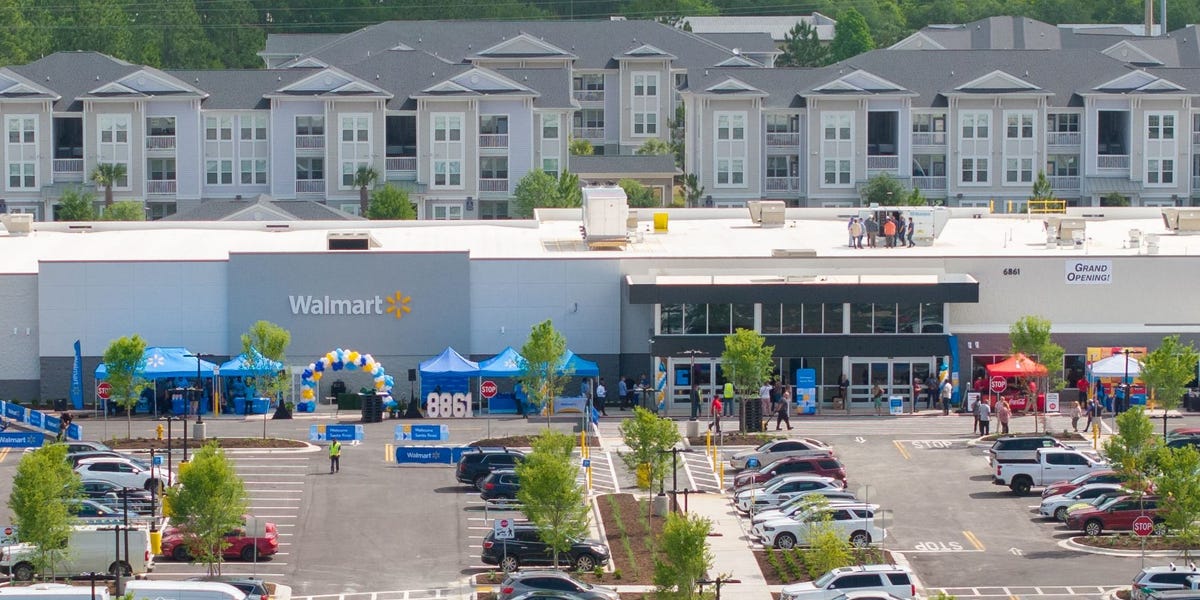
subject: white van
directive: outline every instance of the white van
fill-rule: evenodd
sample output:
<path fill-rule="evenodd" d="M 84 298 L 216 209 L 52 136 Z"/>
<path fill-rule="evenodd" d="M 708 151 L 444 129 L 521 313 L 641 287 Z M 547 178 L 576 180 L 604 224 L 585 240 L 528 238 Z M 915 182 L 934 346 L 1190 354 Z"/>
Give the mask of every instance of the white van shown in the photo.
<path fill-rule="evenodd" d="M 82 526 L 71 530 L 64 558 L 54 566 L 55 575 L 77 575 L 92 572 L 114 574 L 120 566 L 123 576 L 145 573 L 153 569 L 149 529 L 128 529 L 129 550 L 128 555 L 129 564 L 125 563 L 125 531 L 121 531 L 121 560 L 116 560 L 116 532 L 111 529 L 95 526 Z M 0 570 L 11 575 L 15 581 L 29 581 L 37 571 L 34 565 L 37 549 L 32 544 L 18 544 L 9 547 L 0 558 Z"/>
<path fill-rule="evenodd" d="M 94 591 L 94 597 L 92 586 L 76 586 L 58 583 L 41 583 L 30 586 L 10 587 L 0 588 L 0 600 L 94 600 L 111 600 L 106 584 L 99 584 Z"/>
<path fill-rule="evenodd" d="M 125 584 L 125 592 L 132 595 L 132 600 L 246 600 L 246 594 L 232 585 L 219 582 L 197 581 L 167 581 L 133 580 Z"/>

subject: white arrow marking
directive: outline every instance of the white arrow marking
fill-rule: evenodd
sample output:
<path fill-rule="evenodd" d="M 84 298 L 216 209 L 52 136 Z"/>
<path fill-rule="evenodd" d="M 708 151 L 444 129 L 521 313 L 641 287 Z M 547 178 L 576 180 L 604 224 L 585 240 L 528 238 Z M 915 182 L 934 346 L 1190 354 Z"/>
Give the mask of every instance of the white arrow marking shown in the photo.
<path fill-rule="evenodd" d="M 855 438 L 855 440 L 856 442 L 861 444 L 866 442 L 864 441 L 866 441 L 864 437 L 859 436 Z"/>
<path fill-rule="evenodd" d="M 1016 556 L 1020 556 L 1024 555 L 1022 550 L 1018 548 L 1013 547 L 1009 549 L 1010 553 Z"/>

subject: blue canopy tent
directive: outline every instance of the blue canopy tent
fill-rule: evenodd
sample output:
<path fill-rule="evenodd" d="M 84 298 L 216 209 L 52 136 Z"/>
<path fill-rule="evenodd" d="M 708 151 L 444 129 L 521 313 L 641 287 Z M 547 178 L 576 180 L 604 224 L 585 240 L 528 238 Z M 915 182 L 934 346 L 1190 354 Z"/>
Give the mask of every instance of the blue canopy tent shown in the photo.
<path fill-rule="evenodd" d="M 157 379 L 195 378 L 197 373 L 197 359 L 191 351 L 181 347 L 147 347 L 143 353 L 144 366 L 141 375 L 143 379 L 155 382 L 155 394 L 157 394 Z M 214 363 L 200 359 L 199 370 L 201 377 L 212 377 L 216 367 Z M 107 380 L 107 369 L 103 363 L 98 365 L 94 373 L 96 380 Z M 149 412 L 154 409 L 150 401 L 140 401 L 135 410 L 139 412 Z"/>
<path fill-rule="evenodd" d="M 480 378 L 515 378 L 520 376 L 526 368 L 526 361 L 516 350 L 509 346 L 496 355 L 478 363 Z M 527 396 L 515 387 L 512 393 L 498 393 L 492 398 L 488 400 L 488 413 L 515 414 L 519 412 L 525 414 Z M 518 401 L 522 402 L 522 406 L 518 406 Z"/>
<path fill-rule="evenodd" d="M 433 358 L 423 361 L 419 364 L 421 399 L 426 398 L 428 394 L 436 389 L 443 393 L 470 393 L 469 378 L 479 375 L 480 371 L 479 364 L 465 358 L 449 346 L 442 353 Z"/>
<path fill-rule="evenodd" d="M 583 359 L 568 349 L 563 356 L 559 363 L 558 370 L 559 374 L 568 373 L 574 376 L 583 377 L 599 377 L 599 369 L 597 363 Z"/>
<path fill-rule="evenodd" d="M 240 378 L 251 377 L 256 377 L 266 372 L 277 372 L 285 369 L 283 364 L 273 360 L 265 359 L 260 355 L 254 360 L 249 359 L 246 353 L 242 353 L 219 366 L 219 375 L 224 378 L 239 378 L 229 383 L 229 387 L 224 390 L 226 401 L 232 403 L 226 406 L 235 414 L 247 414 L 246 403 L 249 397 L 254 410 L 248 411 L 257 414 L 266 413 L 269 404 L 254 399 L 259 396 L 254 386 L 247 386 L 245 381 Z M 258 351 L 252 350 L 256 355 Z M 253 406 L 257 402 L 259 406 Z"/>
<path fill-rule="evenodd" d="M 221 376 L 253 376 L 264 371 L 280 371 L 284 369 L 283 364 L 270 360 L 266 360 L 260 365 L 255 365 L 248 361 L 245 353 L 243 353 L 220 365 L 219 372 Z"/>

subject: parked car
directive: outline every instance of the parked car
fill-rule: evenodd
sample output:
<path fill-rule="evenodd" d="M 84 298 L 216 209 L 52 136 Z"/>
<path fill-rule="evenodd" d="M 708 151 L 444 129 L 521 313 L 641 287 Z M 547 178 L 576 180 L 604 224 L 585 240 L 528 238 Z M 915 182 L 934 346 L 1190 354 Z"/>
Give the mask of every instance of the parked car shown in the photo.
<path fill-rule="evenodd" d="M 498 589 L 497 600 L 508 600 L 525 593 L 535 591 L 551 591 L 568 593 L 581 600 L 619 600 L 619 594 L 612 588 L 597 586 L 577 580 L 562 571 L 552 570 L 532 570 L 528 571 L 509 573 Z"/>
<path fill-rule="evenodd" d="M 837 568 L 810 582 L 804 582 L 783 586 L 780 600 L 833 600 L 843 594 L 855 591 L 877 591 L 886 592 L 904 600 L 916 598 L 916 588 L 911 570 L 895 565 L 861 565 Z"/>
<path fill-rule="evenodd" d="M 1146 597 L 1152 600 L 1200 600 L 1200 590 L 1193 589 L 1191 590 L 1167 590 L 1151 592 Z"/>
<path fill-rule="evenodd" d="M 245 525 L 227 533 L 225 539 L 227 544 L 222 553 L 225 558 L 240 559 L 246 562 L 272 556 L 279 551 L 277 526 L 273 522 L 261 521 L 261 528 L 253 535 Z M 161 543 L 161 554 L 182 562 L 192 560 L 186 546 L 186 533 L 179 528 L 169 527 L 163 533 Z"/>
<path fill-rule="evenodd" d="M 1123 480 L 1119 473 L 1113 470 L 1101 470 L 1080 475 L 1070 480 L 1056 482 L 1047 486 L 1042 493 L 1043 498 L 1051 496 L 1064 494 L 1076 488 L 1084 485 L 1104 483 L 1109 484 L 1121 483 Z"/>
<path fill-rule="evenodd" d="M 1073 513 L 1083 510 L 1087 510 L 1096 507 L 1102 507 L 1128 494 L 1124 490 L 1120 491 L 1103 494 L 1089 501 L 1084 501 L 1068 506 L 1066 513 L 1068 517 Z"/>
<path fill-rule="evenodd" d="M 512 470 L 495 470 L 486 476 L 480 495 L 484 501 L 492 501 L 515 500 L 520 486 L 517 474 Z"/>
<path fill-rule="evenodd" d="M 234 587 L 246 594 L 246 600 L 270 600 L 270 595 L 266 584 L 263 580 L 253 577 L 234 575 L 216 575 L 214 576 L 205 576 L 189 578 L 187 581 L 197 581 L 225 583 Z"/>
<path fill-rule="evenodd" d="M 1166 526 L 1159 514 L 1158 499 L 1154 496 L 1143 496 L 1140 500 L 1132 495 L 1124 495 L 1099 507 L 1091 507 L 1076 511 L 1068 511 L 1066 523 L 1068 528 L 1078 530 L 1090 536 L 1095 536 L 1107 531 L 1130 531 L 1135 518 L 1144 515 L 1149 516 L 1154 522 L 1154 535 L 1162 535 L 1166 534 Z"/>
<path fill-rule="evenodd" d="M 751 526 L 752 530 L 761 523 L 781 518 L 797 518 L 812 505 L 803 497 L 797 497 L 777 509 L 766 510 L 754 514 L 751 518 Z M 823 504 L 829 506 L 862 503 L 851 495 L 847 497 L 833 497 L 823 496 L 824 500 Z"/>
<path fill-rule="evenodd" d="M 1100 496 L 1117 492 L 1129 493 L 1120 484 L 1088 484 L 1074 489 L 1064 494 L 1052 496 L 1043 499 L 1038 511 L 1041 516 L 1065 522 L 1069 507 L 1080 502 L 1085 502 Z"/>
<path fill-rule="evenodd" d="M 74 516 L 86 522 L 94 523 L 98 521 L 109 522 L 122 522 L 127 514 L 124 510 L 109 506 L 92 499 L 81 499 L 76 501 L 75 512 Z M 144 518 L 148 515 L 135 511 L 131 508 L 128 513 L 129 519 Z"/>
<path fill-rule="evenodd" d="M 56 573 L 76 575 L 93 572 L 114 574 L 120 572 L 125 576 L 144 573 L 153 569 L 153 558 L 150 551 L 150 537 L 148 528 L 128 528 L 128 558 L 114 559 L 114 542 L 113 531 L 107 527 L 86 526 L 71 528 L 66 546 L 70 549 L 56 567 Z M 37 547 L 31 544 L 22 543 L 5 547 L 4 552 L 0 556 L 0 571 L 11 574 L 14 580 L 29 581 L 37 571 L 34 566 L 38 556 Z"/>
<path fill-rule="evenodd" d="M 736 453 L 730 459 L 730 464 L 733 469 L 756 468 L 784 457 L 822 454 L 834 456 L 833 448 L 821 441 L 810 438 L 785 438 L 767 442 L 753 449 Z"/>
<path fill-rule="evenodd" d="M 553 565 L 554 556 L 547 545 L 542 541 L 535 526 L 524 524 L 514 526 L 514 539 L 498 540 L 494 538 L 495 532 L 487 532 L 482 545 L 481 559 L 485 564 L 496 565 L 506 572 L 514 571 L 523 565 Z M 559 555 L 559 562 L 580 571 L 592 571 L 595 567 L 607 564 L 610 555 L 608 547 L 600 540 L 575 540 L 568 551 Z"/>
<path fill-rule="evenodd" d="M 175 483 L 175 475 L 161 467 L 150 467 L 132 459 L 120 457 L 96 457 L 80 461 L 75 470 L 84 479 L 105 481 L 123 487 L 134 487 L 155 491 L 164 484 L 169 487 Z"/>
<path fill-rule="evenodd" d="M 1182 435 L 1170 438 L 1166 442 L 1166 447 L 1176 449 L 1187 447 L 1193 447 L 1200 451 L 1200 434 L 1193 435 Z"/>
<path fill-rule="evenodd" d="M 842 483 L 835 478 L 803 474 L 791 474 L 778 477 L 771 481 L 766 487 L 745 489 L 735 494 L 734 501 L 738 509 L 745 513 L 778 507 L 792 498 L 821 490 L 835 490 L 840 492 L 844 490 Z"/>
<path fill-rule="evenodd" d="M 83 480 L 82 485 L 82 491 L 85 496 L 95 499 L 101 499 L 115 497 L 120 498 L 128 495 L 131 507 L 135 502 L 149 504 L 154 494 L 144 488 L 126 488 L 107 481 L 99 480 Z"/>
<path fill-rule="evenodd" d="M 1194 564 L 1181 566 L 1171 563 L 1164 566 L 1153 566 L 1143 568 L 1133 580 L 1130 598 L 1134 600 L 1146 600 L 1152 597 L 1151 593 L 1176 590 L 1195 590 L 1200 583 L 1200 572 Z"/>
<path fill-rule="evenodd" d="M 487 475 L 492 471 L 500 469 L 511 470 L 520 461 L 524 459 L 524 453 L 506 448 L 484 448 L 480 447 L 464 453 L 457 464 L 456 469 L 456 480 L 461 483 L 475 486 L 480 492 Z"/>
<path fill-rule="evenodd" d="M 1110 469 L 1110 465 L 1100 460 L 1098 456 L 1091 453 L 1072 449 L 1054 448 L 1035 449 L 1035 457 L 1032 461 L 1000 459 L 994 463 L 995 471 L 993 478 L 993 484 L 1007 486 L 1017 495 L 1025 495 L 1035 486 L 1043 486 L 1066 479 L 1074 478 L 1086 473 Z"/>
<path fill-rule="evenodd" d="M 886 530 L 875 526 L 874 518 L 879 505 L 859 503 L 854 504 L 837 504 L 821 507 L 802 513 L 795 518 L 784 517 L 758 524 L 751 530 L 764 545 L 782 549 L 790 549 L 799 545 L 808 545 L 807 541 L 814 525 L 828 517 L 833 527 L 854 545 L 860 547 L 886 538 Z"/>
<path fill-rule="evenodd" d="M 834 478 L 842 482 L 844 487 L 846 480 L 846 472 L 841 463 L 835 458 L 827 456 L 808 457 L 796 456 L 798 457 L 783 458 L 757 469 L 748 469 L 738 474 L 734 480 L 734 491 L 739 491 L 749 485 L 762 484 L 777 476 L 795 473 L 804 473 Z"/>
<path fill-rule="evenodd" d="M 128 459 L 137 464 L 148 467 L 149 465 L 143 461 L 116 451 L 108 450 L 88 450 L 81 452 L 67 454 L 67 460 L 73 467 L 77 466 L 82 461 L 94 458 L 104 458 L 108 457 L 117 458 Z"/>
<path fill-rule="evenodd" d="M 850 591 L 837 596 L 832 600 L 903 600 L 903 599 L 890 593 L 882 591 Z"/>
<path fill-rule="evenodd" d="M 1049 435 L 1038 435 L 1036 436 L 1009 436 L 998 438 L 987 451 L 989 466 L 994 466 L 997 460 L 1002 461 L 1033 461 L 1036 457 L 1035 451 L 1042 448 L 1068 448 L 1064 443 Z"/>

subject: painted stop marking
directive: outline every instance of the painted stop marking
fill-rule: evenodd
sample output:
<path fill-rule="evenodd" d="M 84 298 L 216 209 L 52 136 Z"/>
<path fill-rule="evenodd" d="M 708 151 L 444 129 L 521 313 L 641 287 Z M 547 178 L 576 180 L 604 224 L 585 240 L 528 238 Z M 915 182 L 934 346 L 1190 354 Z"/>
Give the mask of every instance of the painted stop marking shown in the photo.
<path fill-rule="evenodd" d="M 1154 526 L 1153 520 L 1147 516 L 1143 515 L 1134 519 L 1132 523 L 1132 528 L 1135 534 L 1142 537 L 1148 536 L 1153 532 Z"/>
<path fill-rule="evenodd" d="M 96 387 L 96 393 L 99 398 L 106 400 L 110 398 L 112 387 L 109 382 L 103 381 L 105 382 L 99 382 Z"/>
<path fill-rule="evenodd" d="M 989 390 L 993 393 L 997 394 L 1003 392 L 1007 387 L 1007 381 L 1005 377 L 996 375 L 998 376 L 992 376 L 989 381 Z"/>
<path fill-rule="evenodd" d="M 486 399 L 490 399 L 497 395 L 498 389 L 497 384 L 493 381 L 487 380 L 480 383 L 480 392 L 482 397 Z"/>

